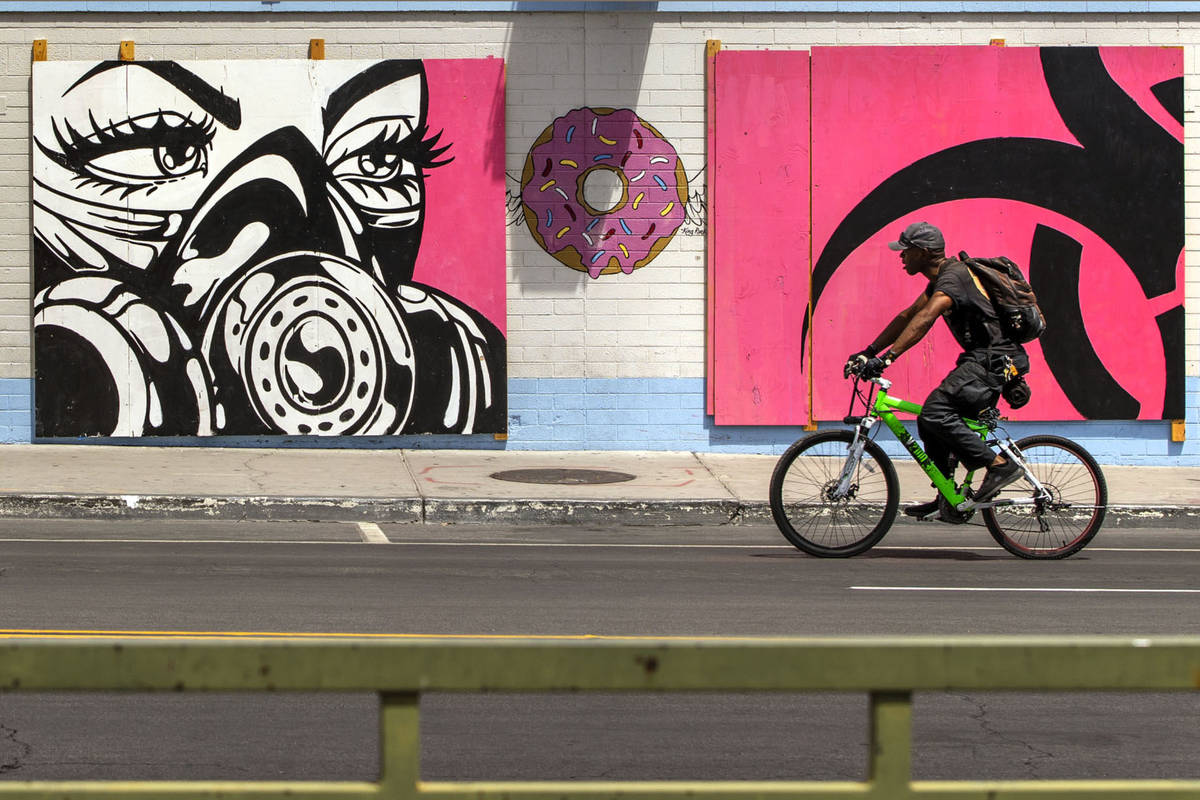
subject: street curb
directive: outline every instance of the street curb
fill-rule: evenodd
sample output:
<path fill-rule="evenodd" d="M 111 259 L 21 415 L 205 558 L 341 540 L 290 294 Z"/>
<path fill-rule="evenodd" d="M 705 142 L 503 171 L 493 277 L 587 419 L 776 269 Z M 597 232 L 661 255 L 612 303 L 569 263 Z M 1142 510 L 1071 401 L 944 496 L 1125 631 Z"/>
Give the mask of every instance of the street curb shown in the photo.
<path fill-rule="evenodd" d="M 1109 505 L 1103 525 L 1108 526 L 1137 528 L 1142 527 L 1148 528 L 1163 527 L 1196 526 L 1200 519 L 1200 507 L 1192 506 L 1151 506 Z"/>
<path fill-rule="evenodd" d="M 421 499 L 361 498 L 299 498 L 243 496 L 217 497 L 146 495 L 0 495 L 0 518 L 51 519 L 188 519 L 279 521 L 364 521 L 413 524 L 422 522 L 423 506 Z"/>
<path fill-rule="evenodd" d="M 357 522 L 445 525 L 466 524 L 539 525 L 615 525 L 628 527 L 709 526 L 773 523 L 769 506 L 765 501 L 740 501 L 730 498 L 686 500 L 611 500 L 486 498 L 482 499 L 346 497 L 274 497 L 240 496 L 216 497 L 149 495 L 0 495 L 0 519 L 153 519 Z M 1200 506 L 1109 505 L 1104 525 L 1108 527 L 1145 528 L 1194 527 L 1200 524 Z"/>
<path fill-rule="evenodd" d="M 734 499 L 686 501 L 633 501 L 489 499 L 444 499 L 349 497 L 214 497 L 147 495 L 0 495 L 0 519 L 152 519 L 362 522 L 401 524 L 503 524 L 512 525 L 617 524 L 628 526 L 681 526 L 722 525 L 736 522 L 741 509 Z"/>
<path fill-rule="evenodd" d="M 1109 504 L 1102 527 L 1143 528 L 1153 528 L 1194 527 L 1200 526 L 1200 506 L 1184 506 Z M 739 522 L 750 524 L 773 524 L 769 503 L 764 502 L 749 502 L 740 504 Z M 896 523 L 929 524 L 904 518 L 902 514 L 897 517 Z M 975 516 L 972 521 L 981 521 L 979 516 Z"/>
<path fill-rule="evenodd" d="M 424 521 L 428 524 L 462 524 L 481 523 L 547 525 L 580 524 L 617 524 L 625 526 L 682 526 L 723 525 L 737 523 L 740 512 L 740 504 L 734 499 L 720 499 L 685 501 L 663 500 L 623 500 L 613 501 L 545 499 L 535 500 L 513 499 L 425 499 Z"/>

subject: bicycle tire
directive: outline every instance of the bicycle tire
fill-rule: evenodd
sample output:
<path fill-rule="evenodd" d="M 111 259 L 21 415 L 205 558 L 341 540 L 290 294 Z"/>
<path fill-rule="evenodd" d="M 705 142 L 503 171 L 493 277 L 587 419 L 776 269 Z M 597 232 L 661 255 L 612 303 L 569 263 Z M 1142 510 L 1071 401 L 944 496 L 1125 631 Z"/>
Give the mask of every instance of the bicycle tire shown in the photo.
<path fill-rule="evenodd" d="M 781 533 L 792 545 L 811 555 L 821 557 L 850 557 L 868 550 L 880 541 L 894 522 L 897 513 L 899 493 L 896 471 L 890 459 L 878 444 L 868 439 L 854 479 L 852 496 L 839 500 L 828 499 L 827 491 L 836 483 L 854 438 L 853 431 L 838 430 L 815 433 L 793 444 L 779 459 L 772 475 L 769 496 L 772 515 Z"/>
<path fill-rule="evenodd" d="M 1007 551 L 1022 558 L 1035 559 L 1061 559 L 1078 552 L 1090 542 L 1102 525 L 1106 513 L 1107 485 L 1099 465 L 1087 450 L 1069 439 L 1052 435 L 1035 435 L 1018 440 L 1016 444 L 1034 475 L 1052 494 L 1054 500 L 1041 506 L 998 506 L 981 510 L 984 522 L 992 537 Z M 1002 490 L 995 499 L 1031 497 L 1031 485 L 1022 478 Z"/>

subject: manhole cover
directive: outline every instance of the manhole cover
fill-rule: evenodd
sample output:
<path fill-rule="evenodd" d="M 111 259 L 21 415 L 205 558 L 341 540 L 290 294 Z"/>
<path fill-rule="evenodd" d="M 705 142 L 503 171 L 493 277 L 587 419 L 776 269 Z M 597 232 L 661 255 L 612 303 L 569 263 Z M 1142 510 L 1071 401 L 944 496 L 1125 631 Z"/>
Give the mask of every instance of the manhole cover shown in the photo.
<path fill-rule="evenodd" d="M 621 472 L 605 470 L 582 469 L 540 468 L 538 469 L 525 469 L 507 470 L 490 474 L 491 478 L 504 481 L 538 484 L 559 484 L 568 485 L 616 483 L 635 479 L 635 475 Z"/>

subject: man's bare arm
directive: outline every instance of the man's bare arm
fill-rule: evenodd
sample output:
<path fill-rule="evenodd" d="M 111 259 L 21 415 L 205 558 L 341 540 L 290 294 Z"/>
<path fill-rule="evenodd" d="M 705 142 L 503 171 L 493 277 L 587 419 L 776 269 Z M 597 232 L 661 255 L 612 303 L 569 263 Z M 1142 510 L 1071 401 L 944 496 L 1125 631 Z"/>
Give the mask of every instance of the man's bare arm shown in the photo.
<path fill-rule="evenodd" d="M 936 292 L 914 314 L 892 344 L 890 351 L 895 358 L 919 342 L 926 334 L 939 317 L 953 307 L 953 302 L 949 296 L 941 292 Z"/>
<path fill-rule="evenodd" d="M 926 305 L 930 298 L 923 292 L 910 306 L 898 313 L 878 336 L 873 339 L 869 349 L 871 355 L 879 353 L 890 343 L 894 343 L 901 334 L 908 326 L 916 314 Z"/>

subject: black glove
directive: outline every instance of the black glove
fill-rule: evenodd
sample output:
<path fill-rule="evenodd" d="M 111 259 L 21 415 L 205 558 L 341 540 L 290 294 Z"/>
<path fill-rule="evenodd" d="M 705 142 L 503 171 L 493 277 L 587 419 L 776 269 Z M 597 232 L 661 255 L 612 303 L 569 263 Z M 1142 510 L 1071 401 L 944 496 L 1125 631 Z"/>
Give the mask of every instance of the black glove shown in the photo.
<path fill-rule="evenodd" d="M 858 374 L 863 367 L 874 355 L 875 351 L 871 348 L 867 348 L 850 356 L 844 366 L 844 378 L 848 378 L 852 374 Z"/>
<path fill-rule="evenodd" d="M 881 376 L 884 369 L 892 364 L 896 356 L 890 350 L 882 357 L 875 357 L 869 358 L 861 368 L 858 373 L 862 378 L 867 379 L 876 378 Z"/>

